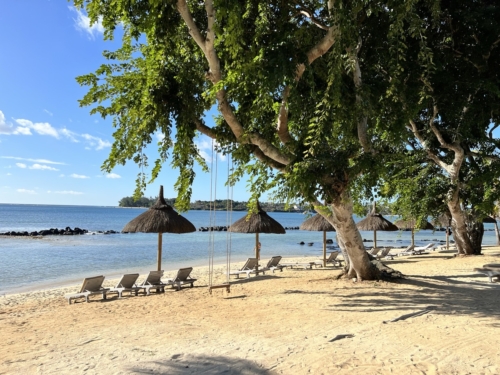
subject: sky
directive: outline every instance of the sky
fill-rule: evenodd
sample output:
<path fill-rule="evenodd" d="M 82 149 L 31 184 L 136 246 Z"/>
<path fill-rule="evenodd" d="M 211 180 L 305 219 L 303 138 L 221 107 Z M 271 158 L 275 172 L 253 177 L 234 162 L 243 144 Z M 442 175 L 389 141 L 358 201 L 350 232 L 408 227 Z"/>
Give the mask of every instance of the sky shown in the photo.
<path fill-rule="evenodd" d="M 104 61 L 101 51 L 118 49 L 121 40 L 104 41 L 102 27 L 97 24 L 90 26 L 86 14 L 75 9 L 70 2 L 55 0 L 23 0 L 19 1 L 0 1 L 0 203 L 116 206 L 121 198 L 133 195 L 137 174 L 140 170 L 132 161 L 123 166 L 118 166 L 110 173 L 101 172 L 101 166 L 107 157 L 113 140 L 111 118 L 103 119 L 98 115 L 90 115 L 90 107 L 80 107 L 78 101 L 86 94 L 87 87 L 80 87 L 75 78 L 95 71 Z M 147 187 L 145 197 L 157 196 L 160 184 L 164 186 L 164 194 L 167 199 L 177 196 L 173 186 L 179 174 L 166 163 L 158 179 Z M 192 200 L 210 200 L 210 175 L 197 168 Z M 224 185 L 227 175 L 227 159 L 218 157 L 217 199 L 227 199 L 227 189 Z M 201 153 L 209 163 L 211 159 L 211 140 L 201 135 L 196 141 Z M 233 200 L 246 201 L 249 196 L 246 190 L 247 181 L 243 181 L 233 188 Z M 150 160 L 154 160 L 157 154 L 154 143 L 146 152 Z M 208 113 L 206 119 L 208 126 L 213 124 L 212 114 Z"/>

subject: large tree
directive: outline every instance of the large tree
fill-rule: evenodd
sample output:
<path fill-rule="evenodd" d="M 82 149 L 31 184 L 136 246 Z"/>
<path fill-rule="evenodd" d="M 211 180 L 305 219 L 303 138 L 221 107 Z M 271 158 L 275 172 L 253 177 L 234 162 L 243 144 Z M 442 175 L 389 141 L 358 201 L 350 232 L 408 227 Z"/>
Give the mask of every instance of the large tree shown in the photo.
<path fill-rule="evenodd" d="M 381 111 L 382 118 L 392 117 L 392 121 L 407 124 L 408 131 L 406 148 L 399 151 L 401 156 L 407 156 L 410 167 L 416 169 L 415 162 L 433 173 L 427 176 L 429 185 L 435 182 L 436 169 L 426 164 L 434 164 L 440 172 L 441 190 L 445 186 L 445 192 L 439 192 L 452 216 L 452 228 L 459 253 L 466 254 L 480 253 L 481 221 L 484 216 L 493 211 L 493 202 L 498 199 L 497 181 L 500 176 L 499 153 L 500 139 L 493 131 L 499 126 L 500 105 L 500 27 L 497 20 L 500 16 L 500 5 L 489 0 L 459 2 L 442 0 L 438 18 L 425 8 L 418 8 L 419 16 L 402 20 L 408 32 L 404 39 L 396 38 L 397 47 L 390 54 L 399 63 L 387 66 L 381 75 L 390 85 L 386 112 Z M 378 62 L 381 67 L 388 59 L 384 55 Z M 394 101 L 401 104 L 399 111 L 395 111 Z M 427 194 L 432 194 L 434 189 L 427 189 Z"/>
<path fill-rule="evenodd" d="M 176 184 L 179 195 L 177 206 L 187 209 L 194 175 L 193 167 L 196 162 L 204 165 L 193 142 L 198 131 L 216 140 L 222 152 L 231 153 L 236 164 L 232 179 L 239 179 L 245 172 L 254 177 L 250 192 L 255 198 L 272 187 L 280 198 L 293 199 L 299 197 L 315 206 L 335 227 L 349 261 L 348 276 L 361 280 L 379 278 L 379 271 L 371 264 L 352 216 L 352 192 L 368 196 L 395 145 L 405 141 L 405 125 L 384 104 L 399 87 L 384 73 L 405 69 L 393 53 L 405 39 L 425 31 L 425 18 L 440 19 L 438 0 L 391 1 L 379 2 L 363 0 L 351 1 L 243 1 L 73 0 L 76 6 L 85 8 L 93 22 L 102 21 L 107 39 L 112 37 L 119 24 L 124 28 L 123 46 L 117 51 L 103 53 L 109 61 L 93 73 L 78 78 L 80 84 L 90 86 L 81 105 L 95 105 L 91 112 L 113 117 L 115 142 L 103 167 L 106 171 L 131 159 L 144 166 L 149 162 L 144 151 L 157 130 L 165 135 L 159 146 L 160 156 L 152 168 L 151 179 L 156 178 L 171 152 L 173 166 L 180 169 L 180 177 Z M 212 128 L 203 121 L 203 114 L 215 105 L 220 115 Z M 146 184 L 146 175 L 139 174 L 138 190 Z M 332 210 L 319 209 L 324 201 Z M 406 20 L 412 20 L 413 29 L 408 29 Z M 172 133 L 175 125 L 175 143 Z"/>

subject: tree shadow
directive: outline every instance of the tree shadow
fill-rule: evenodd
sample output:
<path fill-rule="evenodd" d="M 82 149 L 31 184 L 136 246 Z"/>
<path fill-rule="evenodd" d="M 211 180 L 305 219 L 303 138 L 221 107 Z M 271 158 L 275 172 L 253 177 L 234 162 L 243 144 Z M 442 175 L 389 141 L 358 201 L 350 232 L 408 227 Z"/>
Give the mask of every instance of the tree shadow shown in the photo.
<path fill-rule="evenodd" d="M 219 374 L 263 375 L 270 374 L 270 371 L 261 367 L 257 363 L 244 359 L 232 357 L 183 354 L 174 354 L 169 358 L 164 360 L 147 362 L 141 362 L 141 364 L 127 369 L 127 373 L 140 374 L 164 374 L 173 375 L 196 374 L 214 375 Z"/>
<path fill-rule="evenodd" d="M 497 301 L 500 295 L 500 288 L 498 284 L 492 284 L 488 282 L 482 282 L 470 281 L 470 277 L 476 277 L 476 275 L 434 276 L 410 276 L 400 284 L 419 288 L 400 288 L 389 290 L 383 290 L 377 291 L 372 289 L 352 294 L 335 293 L 335 297 L 344 299 L 339 303 L 330 306 L 333 311 L 350 311 L 354 310 L 371 312 L 378 311 L 388 311 L 418 309 L 431 305 L 435 306 L 435 313 L 454 315 L 458 314 L 462 315 L 475 314 L 475 316 L 484 316 L 500 318 L 500 312 Z M 456 280 L 462 278 L 468 278 L 468 281 Z"/>

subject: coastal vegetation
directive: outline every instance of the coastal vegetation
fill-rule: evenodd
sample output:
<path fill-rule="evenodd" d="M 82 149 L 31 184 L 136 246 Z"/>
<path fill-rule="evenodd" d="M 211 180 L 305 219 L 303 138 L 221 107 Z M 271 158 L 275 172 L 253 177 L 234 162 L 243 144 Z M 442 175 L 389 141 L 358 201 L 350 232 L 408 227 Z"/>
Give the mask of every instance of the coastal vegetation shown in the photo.
<path fill-rule="evenodd" d="M 190 203 L 189 210 L 214 210 L 223 211 L 228 209 L 235 211 L 246 211 L 248 208 L 248 202 L 227 200 L 215 200 L 214 202 L 208 201 L 197 200 Z M 156 197 L 142 197 L 137 200 L 136 201 L 132 195 L 121 199 L 119 202 L 119 207 L 149 207 L 155 203 L 158 198 Z M 260 202 L 261 207 L 267 212 L 301 212 L 304 211 L 295 205 L 288 206 L 284 203 Z M 176 203 L 176 198 L 165 198 L 165 201 L 170 205 L 175 207 Z"/>
<path fill-rule="evenodd" d="M 352 214 L 363 206 L 354 202 L 383 198 L 397 202 L 398 214 L 418 221 L 444 213 L 450 216 L 459 254 L 477 254 L 474 243 L 485 216 L 492 212 L 500 192 L 493 181 L 500 177 L 498 150 L 500 140 L 495 134 L 500 108 L 498 6 L 487 0 L 471 2 L 420 1 L 398 2 L 349 1 L 273 2 L 197 2 L 182 0 L 167 2 L 136 1 L 74 0 L 76 7 L 85 7 L 92 22 L 102 21 L 106 38 L 112 39 L 117 26 L 124 27 L 123 46 L 116 51 L 103 53 L 108 62 L 93 73 L 78 77 L 79 83 L 89 88 L 80 105 L 94 106 L 90 112 L 113 117 L 115 141 L 102 169 L 109 172 L 116 166 L 132 160 L 147 171 L 150 163 L 144 151 L 158 131 L 165 136 L 158 145 L 160 155 L 148 173 L 139 172 L 135 196 L 139 198 L 147 182 L 153 181 L 171 156 L 170 166 L 178 169 L 176 208 L 189 210 L 195 163 L 209 170 L 194 141 L 200 133 L 214 140 L 220 153 L 231 156 L 234 165 L 229 184 L 249 175 L 250 210 L 254 210 L 263 192 L 274 191 L 274 200 L 308 205 L 334 225 L 346 262 L 345 275 L 358 280 L 374 280 L 384 275 L 367 254 Z M 209 108 L 217 108 L 218 114 L 214 127 L 207 124 L 203 118 Z"/>

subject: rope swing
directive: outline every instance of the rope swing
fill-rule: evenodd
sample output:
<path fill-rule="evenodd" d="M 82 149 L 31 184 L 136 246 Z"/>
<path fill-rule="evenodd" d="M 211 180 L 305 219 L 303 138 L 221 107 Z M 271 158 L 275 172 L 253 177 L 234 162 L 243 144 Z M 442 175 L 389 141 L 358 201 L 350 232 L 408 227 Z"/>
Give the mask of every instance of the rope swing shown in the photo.
<path fill-rule="evenodd" d="M 226 231 L 226 283 L 214 285 L 213 282 L 214 264 L 215 242 L 216 212 L 217 181 L 218 165 L 218 156 L 215 150 L 215 145 L 212 139 L 211 167 L 210 190 L 210 203 L 209 244 L 209 284 L 208 288 L 211 295 L 213 289 L 226 289 L 227 293 L 230 293 L 229 273 L 230 267 L 231 245 L 231 231 Z M 227 197 L 226 215 L 227 225 L 231 224 L 232 216 L 232 188 L 228 182 L 227 187 Z M 228 160 L 228 181 L 232 161 L 230 157 Z M 215 160 L 215 168 L 214 165 L 214 158 Z"/>

